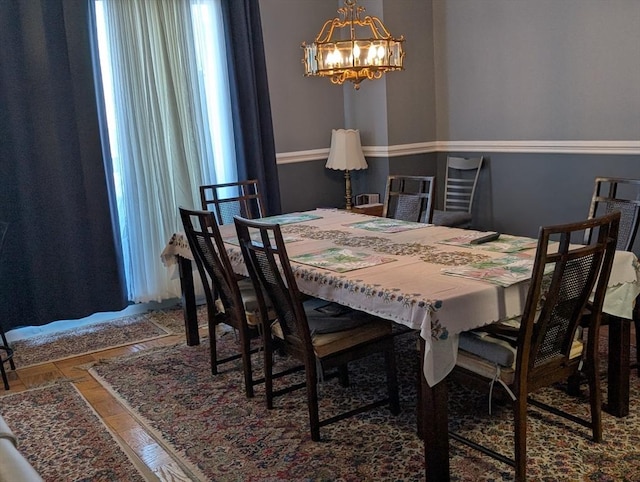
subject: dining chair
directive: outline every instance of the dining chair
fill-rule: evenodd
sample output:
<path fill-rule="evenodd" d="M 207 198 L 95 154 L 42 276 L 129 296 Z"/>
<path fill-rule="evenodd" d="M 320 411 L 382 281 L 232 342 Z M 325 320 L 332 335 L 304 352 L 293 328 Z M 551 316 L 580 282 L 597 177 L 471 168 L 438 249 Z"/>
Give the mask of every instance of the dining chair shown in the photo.
<path fill-rule="evenodd" d="M 288 256 L 279 224 L 267 224 L 237 217 L 235 221 L 239 241 L 246 266 L 254 286 L 263 320 L 267 309 L 266 297 L 271 300 L 276 316 L 276 322 L 272 327 L 264 326 L 265 334 L 271 332 L 273 336 L 264 336 L 264 347 L 267 408 L 272 409 L 274 397 L 306 386 L 311 436 L 313 441 L 320 441 L 320 427 L 389 403 L 392 414 L 399 414 L 399 399 L 392 322 L 335 304 L 316 299 L 303 303 Z M 384 353 L 387 383 L 387 396 L 328 418 L 320 419 L 318 403 L 318 382 L 329 377 L 328 370 L 336 368 L 341 386 L 348 386 L 348 363 L 378 352 Z M 306 381 L 274 391 L 272 382 L 274 345 L 304 365 Z"/>
<path fill-rule="evenodd" d="M 9 363 L 11 370 L 15 370 L 16 368 L 13 358 L 13 350 L 9 345 L 1 320 L 0 322 L 0 338 L 1 342 L 0 347 L 0 374 L 2 378 L 5 390 L 9 390 L 10 387 L 7 374 L 5 368 L 5 364 Z M 9 222 L 0 222 L 0 254 L 1 256 L 4 243 L 9 226 Z"/>
<path fill-rule="evenodd" d="M 616 212 L 581 222 L 539 228 L 539 237 L 532 275 L 522 316 L 460 334 L 457 361 L 453 373 L 462 383 L 471 383 L 480 379 L 489 387 L 489 404 L 496 383 L 504 389 L 513 403 L 515 446 L 515 458 L 510 458 L 457 433 L 451 433 L 452 438 L 514 467 L 516 481 L 526 480 L 527 409 L 529 404 L 592 429 L 593 441 L 602 441 L 600 378 L 598 374 L 599 357 L 598 346 L 599 328 L 603 302 L 614 257 L 621 214 Z M 591 417 L 590 421 L 541 402 L 529 396 L 537 390 L 566 379 L 579 371 L 582 363 L 588 380 Z M 592 293 L 594 294 L 589 320 L 586 347 L 579 333 L 582 315 Z M 587 246 L 573 244 L 586 228 L 597 232 Z"/>
<path fill-rule="evenodd" d="M 265 214 L 264 203 L 259 188 L 257 180 L 247 180 L 236 182 L 199 186 L 202 210 L 214 211 L 218 225 L 232 224 L 234 216 L 240 216 L 251 219 L 262 218 Z"/>
<path fill-rule="evenodd" d="M 447 159 L 445 185 L 444 205 L 442 210 L 434 209 L 432 220 L 433 224 L 451 227 L 470 228 L 472 221 L 472 209 L 479 177 L 483 163 L 483 157 L 466 158 L 449 156 Z"/>
<path fill-rule="evenodd" d="M 207 211 L 202 211 L 179 208 L 180 214 L 190 248 L 203 284 L 206 301 L 211 357 L 211 370 L 214 375 L 218 373 L 218 366 L 241 357 L 243 369 L 246 397 L 254 397 L 254 386 L 264 381 L 263 379 L 253 379 L 251 355 L 256 349 L 251 350 L 251 339 L 257 335 L 260 322 L 257 299 L 252 284 L 248 279 L 239 280 L 233 271 L 214 213 Z M 239 352 L 223 358 L 218 359 L 216 325 L 225 324 L 235 329 L 238 336 Z"/>
<path fill-rule="evenodd" d="M 387 179 L 385 199 L 383 209 L 383 217 L 414 222 L 430 223 L 433 210 L 433 198 L 435 178 L 431 176 L 416 176 L 390 175 Z"/>
<path fill-rule="evenodd" d="M 595 177 L 594 189 L 588 215 L 592 218 L 607 213 L 617 211 L 621 213 L 620 229 L 617 246 L 617 250 L 632 251 L 634 243 L 640 222 L 640 179 L 619 178 L 611 177 Z M 636 367 L 640 376 L 640 313 L 637 299 L 636 307 L 633 311 L 633 321 L 635 329 L 636 343 Z M 592 235 L 591 230 L 586 230 L 584 240 L 585 244 L 589 243 Z M 610 316 L 604 314 L 602 323 L 608 325 Z"/>

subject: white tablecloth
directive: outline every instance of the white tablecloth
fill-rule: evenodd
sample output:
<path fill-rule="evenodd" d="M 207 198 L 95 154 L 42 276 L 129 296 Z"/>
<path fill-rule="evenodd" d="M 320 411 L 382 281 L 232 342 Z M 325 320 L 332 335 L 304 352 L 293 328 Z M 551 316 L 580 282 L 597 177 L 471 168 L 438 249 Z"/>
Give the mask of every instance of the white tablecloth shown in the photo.
<path fill-rule="evenodd" d="M 438 242 L 465 232 L 454 228 L 425 225 L 419 229 L 390 233 L 368 231 L 349 226 L 356 222 L 374 218 L 345 211 L 320 209 L 309 213 L 321 218 L 294 224 L 282 225 L 283 232 L 300 239 L 286 245 L 290 257 L 338 246 L 365 251 L 395 259 L 391 262 L 342 273 L 293 262 L 292 266 L 300 289 L 304 293 L 340 303 L 391 320 L 419 331 L 426 343 L 424 366 L 426 381 L 432 386 L 446 377 L 456 363 L 458 333 L 500 320 L 521 315 L 529 283 L 521 282 L 505 288 L 488 282 L 450 276 L 442 273 L 443 268 L 464 264 L 480 259 L 502 257 L 505 253 L 489 252 L 481 247 L 471 248 L 442 244 Z M 640 265 L 634 254 L 629 252 L 617 252 L 605 304 L 605 312 L 630 319 L 633 302 L 640 292 Z M 193 259 L 183 234 L 176 233 L 161 255 L 165 265 L 171 265 L 177 255 Z M 227 246 L 234 271 L 246 275 L 240 248 L 230 242 Z M 235 226 L 226 225 L 221 227 L 224 239 L 235 237 Z M 534 250 L 528 250 L 533 257 Z"/>

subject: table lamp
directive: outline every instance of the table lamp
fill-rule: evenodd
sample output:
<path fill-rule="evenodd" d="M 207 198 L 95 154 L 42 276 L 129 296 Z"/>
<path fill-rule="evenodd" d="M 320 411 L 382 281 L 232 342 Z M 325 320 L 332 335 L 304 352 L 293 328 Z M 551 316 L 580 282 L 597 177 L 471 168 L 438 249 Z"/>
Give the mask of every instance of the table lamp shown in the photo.
<path fill-rule="evenodd" d="M 352 200 L 350 174 L 350 170 L 366 169 L 368 166 L 362 150 L 359 131 L 354 129 L 333 129 L 329 156 L 325 167 L 331 169 L 345 171 L 345 182 L 346 188 L 345 197 L 347 210 L 351 210 L 352 206 Z"/>

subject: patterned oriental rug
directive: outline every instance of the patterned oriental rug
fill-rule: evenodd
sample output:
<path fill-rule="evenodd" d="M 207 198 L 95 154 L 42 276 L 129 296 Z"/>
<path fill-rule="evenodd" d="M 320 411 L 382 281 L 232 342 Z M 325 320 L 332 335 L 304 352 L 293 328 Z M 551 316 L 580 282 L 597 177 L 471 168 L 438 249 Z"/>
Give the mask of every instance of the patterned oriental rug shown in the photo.
<path fill-rule="evenodd" d="M 415 481 L 424 479 L 423 445 L 416 434 L 415 406 L 416 402 L 415 377 L 418 362 L 414 334 L 396 337 L 402 408 L 401 415 L 392 416 L 385 407 L 321 428 L 322 442 L 312 442 L 309 433 L 305 391 L 301 390 L 276 398 L 274 410 L 266 410 L 263 391 L 257 386 L 255 399 L 245 399 L 240 367 L 231 365 L 216 376 L 210 375 L 208 343 L 193 347 L 179 346 L 148 351 L 123 359 L 103 362 L 92 368 L 92 374 L 119 398 L 164 447 L 178 459 L 183 469 L 195 480 L 238 481 L 330 480 L 351 481 Z M 630 416 L 621 420 L 603 413 L 604 443 L 592 443 L 589 430 L 533 408 L 529 411 L 528 480 L 559 480 L 640 481 L 640 386 L 636 371 L 632 375 Z M 450 391 L 450 425 L 452 429 L 508 455 L 512 454 L 512 417 L 506 407 L 493 403 L 493 415 L 488 415 L 487 395 L 470 391 L 452 383 Z M 334 378 L 323 383 L 320 396 L 322 417 L 380 395 L 385 386 L 380 357 L 372 358 L 350 365 L 351 387 L 343 389 Z M 451 441 L 451 474 L 454 481 L 513 481 L 512 468 Z M 537 397 L 579 415 L 588 415 L 588 398 L 570 398 L 558 387 L 542 391 Z M 223 337 L 222 353 L 231 349 L 233 336 Z M 256 355 L 255 366 L 262 366 Z M 278 359 L 280 367 L 286 360 Z"/>
<path fill-rule="evenodd" d="M 15 341 L 11 343 L 14 353 L 14 359 L 17 366 L 22 368 L 46 362 L 50 362 L 138 342 L 141 342 L 174 334 L 184 334 L 184 325 L 182 309 L 157 310 L 142 314 L 129 316 L 104 322 L 92 324 L 77 328 Z M 204 310 L 198 314 L 201 322 L 206 320 Z"/>
<path fill-rule="evenodd" d="M 128 481 L 132 482 L 150 480 L 144 478 L 92 409 L 71 383 L 60 383 L 53 385 L 0 397 L 0 413 L 19 440 L 18 448 L 45 481 L 59 482 L 84 481 Z"/>

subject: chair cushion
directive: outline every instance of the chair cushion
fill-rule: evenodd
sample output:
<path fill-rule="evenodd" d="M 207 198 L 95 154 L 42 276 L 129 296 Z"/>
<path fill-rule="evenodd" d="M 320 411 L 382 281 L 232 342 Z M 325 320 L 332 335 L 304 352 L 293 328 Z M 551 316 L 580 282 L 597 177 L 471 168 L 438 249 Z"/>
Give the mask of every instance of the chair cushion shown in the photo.
<path fill-rule="evenodd" d="M 240 279 L 238 283 L 245 310 L 245 311 L 250 312 L 258 311 L 259 307 L 258 302 L 253 285 L 250 279 Z"/>
<path fill-rule="evenodd" d="M 460 334 L 459 341 L 459 349 L 476 355 L 495 364 L 505 367 L 513 367 L 515 363 L 516 353 L 516 349 L 507 341 L 493 337 L 485 332 L 473 331 L 471 332 L 464 332 Z"/>
<path fill-rule="evenodd" d="M 356 345 L 388 336 L 392 334 L 392 322 L 352 309 L 336 303 L 332 303 L 316 298 L 311 298 L 303 303 L 311 335 L 315 353 L 320 358 L 348 349 Z M 283 339 L 284 335 L 277 319 L 271 326 L 273 336 Z"/>
<path fill-rule="evenodd" d="M 259 305 L 251 279 L 246 279 L 239 279 L 238 284 L 246 315 L 247 323 L 252 326 L 259 325 L 260 323 Z M 268 298 L 266 301 L 269 312 L 269 319 L 275 319 L 276 315 L 272 310 L 270 301 Z"/>
<path fill-rule="evenodd" d="M 373 317 L 362 312 L 353 310 L 343 305 L 336 303 L 331 303 L 315 298 L 304 302 L 304 307 L 311 335 L 333 333 L 348 330 L 370 323 Z"/>
<path fill-rule="evenodd" d="M 459 338 L 459 347 L 456 365 L 489 379 L 493 379 L 496 375 L 497 370 L 499 367 L 499 378 L 509 386 L 514 380 L 517 349 L 508 342 L 509 337 L 498 338 L 488 333 L 477 330 L 478 331 L 462 332 Z M 571 360 L 582 355 L 583 345 L 580 336 L 578 332 L 572 344 L 570 355 Z M 519 326 L 519 319 L 513 319 L 504 322 L 507 326 L 515 327 Z"/>
<path fill-rule="evenodd" d="M 457 355 L 456 366 L 463 368 L 484 378 L 491 380 L 495 378 L 497 370 L 497 368 L 495 364 L 479 356 L 463 350 L 459 350 Z M 505 367 L 501 366 L 500 369 L 499 377 L 505 384 L 510 385 L 515 381 L 515 369 L 512 367 Z"/>
<path fill-rule="evenodd" d="M 440 226 L 454 227 L 467 228 L 471 226 L 472 216 L 470 213 L 462 211 L 450 211 L 434 210 L 432 217 L 432 224 Z"/>
<path fill-rule="evenodd" d="M 390 336 L 392 333 L 392 322 L 373 317 L 369 317 L 368 323 L 359 327 L 347 330 L 331 333 L 314 335 L 312 339 L 315 354 L 319 358 L 325 357 L 367 342 L 373 341 Z"/>

